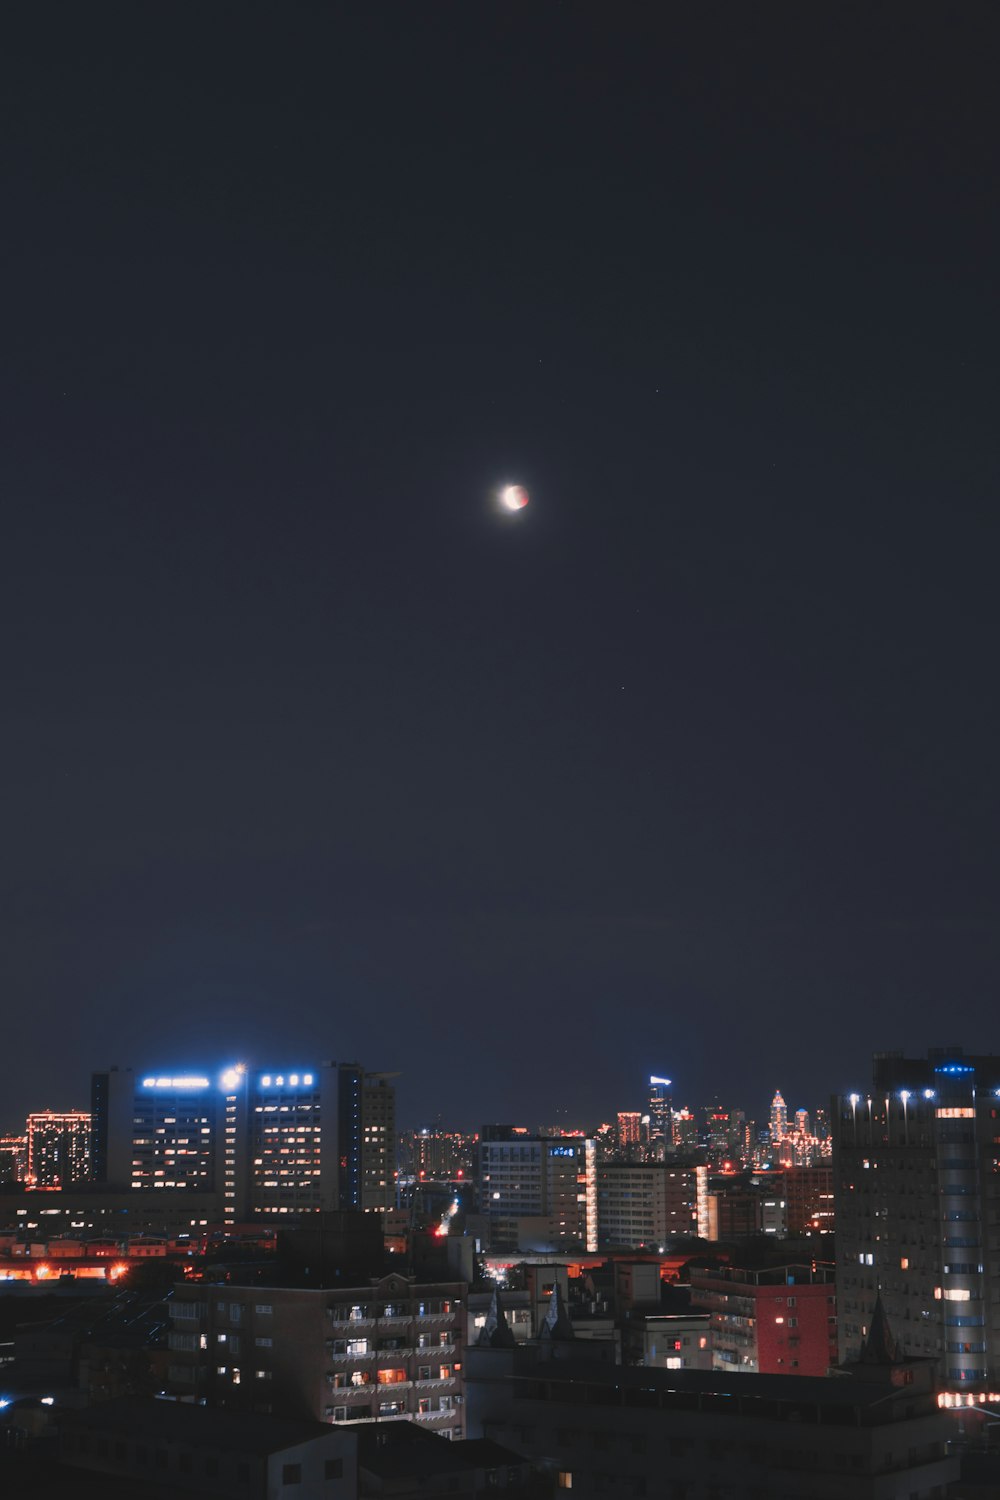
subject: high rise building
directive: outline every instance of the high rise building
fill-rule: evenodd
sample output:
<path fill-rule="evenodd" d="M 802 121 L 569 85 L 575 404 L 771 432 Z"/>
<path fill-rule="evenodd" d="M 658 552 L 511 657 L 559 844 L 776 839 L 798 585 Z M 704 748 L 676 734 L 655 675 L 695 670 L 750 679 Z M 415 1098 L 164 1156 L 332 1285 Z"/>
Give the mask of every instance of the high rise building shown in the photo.
<path fill-rule="evenodd" d="M 296 1215 L 341 1207 L 384 1211 L 394 1200 L 395 1150 L 394 1093 L 387 1075 L 368 1075 L 356 1064 L 324 1063 L 267 1071 L 235 1064 L 217 1071 L 135 1074 L 128 1068 L 94 1074 L 92 1085 L 94 1179 L 118 1186 L 216 1193 L 223 1218 L 228 1222 L 273 1215 Z"/>
<path fill-rule="evenodd" d="M 361 1195 L 360 1206 L 364 1211 L 386 1213 L 396 1205 L 396 1160 L 397 1150 L 395 1112 L 395 1091 L 390 1081 L 397 1074 L 363 1074 L 361 1092 Z"/>
<path fill-rule="evenodd" d="M 403 1137 L 401 1143 L 404 1153 L 406 1170 L 417 1179 L 448 1180 L 473 1179 L 475 1152 L 478 1138 L 457 1132 L 425 1127 Z"/>
<path fill-rule="evenodd" d="M 649 1136 L 650 1144 L 655 1147 L 669 1145 L 672 1139 L 672 1126 L 671 1079 L 652 1075 L 649 1080 L 648 1114 L 649 1120 Z"/>
<path fill-rule="evenodd" d="M 13 1136 L 0 1136 L 0 1184 L 7 1185 L 24 1181 L 27 1175 L 27 1135 Z"/>
<path fill-rule="evenodd" d="M 28 1115 L 26 1128 L 27 1150 L 27 1185 L 37 1189 L 68 1187 L 87 1179 L 90 1174 L 90 1152 L 91 1118 L 89 1113 L 77 1111 L 60 1112 L 45 1111 Z"/>
<path fill-rule="evenodd" d="M 641 1139 L 641 1116 L 639 1112 L 617 1112 L 617 1138 L 619 1150 L 626 1154 L 630 1154 L 638 1150 Z"/>
<path fill-rule="evenodd" d="M 936 1358 L 950 1390 L 971 1400 L 994 1399 L 1000 1390 L 1000 1325 L 994 1311 L 1000 1303 L 1000 1056 L 966 1056 L 959 1048 L 931 1051 L 925 1058 L 908 1058 L 899 1053 L 875 1054 L 872 1089 L 841 1096 L 833 1111 L 837 1269 L 841 1359 L 855 1358 L 871 1326 L 879 1293 L 894 1336 L 908 1355 Z"/>
<path fill-rule="evenodd" d="M 479 1211 L 488 1218 L 491 1250 L 497 1251 L 575 1249 L 597 1250 L 596 1141 L 580 1136 L 530 1137 L 505 1127 L 484 1127 L 479 1148 Z"/>
<path fill-rule="evenodd" d="M 776 1091 L 771 1104 L 770 1115 L 770 1140 L 775 1155 L 780 1158 L 782 1146 L 788 1135 L 787 1106 L 780 1091 Z"/>
<path fill-rule="evenodd" d="M 833 1176 L 832 1166 L 826 1165 L 785 1168 L 771 1175 L 780 1180 L 780 1187 L 787 1204 L 787 1233 L 792 1236 L 832 1233 L 835 1226 Z"/>
<path fill-rule="evenodd" d="M 672 1238 L 698 1235 L 698 1196 L 700 1179 L 698 1167 L 656 1163 L 607 1163 L 599 1164 L 597 1170 L 597 1208 L 599 1243 L 600 1247 L 661 1248 Z"/>
<path fill-rule="evenodd" d="M 336 1064 L 326 1063 L 309 1069 L 268 1072 L 250 1071 L 246 1087 L 246 1116 L 249 1123 L 249 1162 L 236 1168 L 244 1183 L 250 1217 L 311 1212 L 340 1206 L 341 1176 L 337 1148 L 339 1136 L 337 1125 L 338 1086 L 342 1075 Z M 241 1137 L 239 1107 L 235 1123 L 237 1142 Z"/>
<path fill-rule="evenodd" d="M 697 1122 L 693 1113 L 685 1107 L 678 1110 L 672 1111 L 672 1143 L 675 1150 L 692 1150 L 698 1146 L 698 1133 Z"/>

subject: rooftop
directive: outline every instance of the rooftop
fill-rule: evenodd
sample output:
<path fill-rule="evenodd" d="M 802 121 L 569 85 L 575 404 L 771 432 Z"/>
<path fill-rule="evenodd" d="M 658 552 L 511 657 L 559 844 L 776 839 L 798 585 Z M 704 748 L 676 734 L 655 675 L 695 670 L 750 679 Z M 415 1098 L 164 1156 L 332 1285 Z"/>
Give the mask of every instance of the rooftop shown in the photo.
<path fill-rule="evenodd" d="M 518 1454 L 487 1438 L 453 1442 L 408 1422 L 396 1422 L 366 1427 L 358 1433 L 358 1467 L 384 1479 L 402 1478 L 426 1481 L 435 1476 L 455 1475 L 472 1470 L 502 1468 L 524 1464 L 525 1460 Z"/>
<path fill-rule="evenodd" d="M 60 1411 L 60 1425 L 116 1435 L 127 1432 L 130 1436 L 185 1444 L 191 1447 L 265 1456 L 331 1435 L 333 1429 L 324 1423 L 205 1408 L 171 1401 L 124 1398 L 94 1405 L 82 1412 Z"/>
<path fill-rule="evenodd" d="M 755 1374 L 733 1374 L 715 1371 L 653 1369 L 604 1364 L 586 1357 L 544 1359 L 532 1348 L 515 1351 L 512 1375 L 515 1385 L 533 1384 L 554 1399 L 560 1399 L 559 1387 L 573 1387 L 566 1399 L 586 1403 L 586 1388 L 600 1388 L 600 1404 L 614 1404 L 613 1390 L 622 1406 L 678 1407 L 715 1412 L 729 1411 L 781 1420 L 794 1420 L 796 1411 L 810 1421 L 873 1422 L 896 1420 L 898 1403 L 933 1399 L 930 1389 L 891 1385 L 885 1380 L 859 1378 L 844 1373 L 825 1377 Z M 475 1381 L 475 1367 L 470 1358 L 467 1374 Z"/>

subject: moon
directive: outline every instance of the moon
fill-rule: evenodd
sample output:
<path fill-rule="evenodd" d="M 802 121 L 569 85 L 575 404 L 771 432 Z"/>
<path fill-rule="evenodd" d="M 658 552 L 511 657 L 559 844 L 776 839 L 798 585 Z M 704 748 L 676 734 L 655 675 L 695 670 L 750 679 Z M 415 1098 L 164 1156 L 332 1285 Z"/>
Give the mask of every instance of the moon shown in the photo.
<path fill-rule="evenodd" d="M 511 511 L 519 511 L 529 504 L 529 496 L 527 490 L 519 484 L 507 484 L 500 490 L 500 501 L 505 508 Z"/>

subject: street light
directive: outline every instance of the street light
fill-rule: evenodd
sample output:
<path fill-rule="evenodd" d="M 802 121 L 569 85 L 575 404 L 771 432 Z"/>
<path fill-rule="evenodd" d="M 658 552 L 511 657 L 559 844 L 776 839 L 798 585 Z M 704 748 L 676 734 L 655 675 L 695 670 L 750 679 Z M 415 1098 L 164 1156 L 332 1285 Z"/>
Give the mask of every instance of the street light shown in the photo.
<path fill-rule="evenodd" d="M 904 1144 L 908 1144 L 908 1113 L 907 1109 L 908 1101 L 911 1095 L 909 1090 L 903 1089 L 900 1093 L 900 1097 L 903 1105 L 904 1121 Z"/>

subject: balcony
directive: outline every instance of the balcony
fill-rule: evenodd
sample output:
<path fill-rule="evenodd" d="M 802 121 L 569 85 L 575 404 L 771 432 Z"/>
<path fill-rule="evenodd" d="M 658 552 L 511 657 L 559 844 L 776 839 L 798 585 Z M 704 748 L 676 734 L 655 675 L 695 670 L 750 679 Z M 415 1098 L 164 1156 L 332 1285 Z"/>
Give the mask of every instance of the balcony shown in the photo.
<path fill-rule="evenodd" d="M 354 1425 L 365 1423 L 382 1423 L 394 1421 L 405 1421 L 412 1420 L 416 1414 L 407 1412 L 403 1413 L 387 1414 L 377 1416 L 351 1417 L 344 1419 Z M 441 1415 L 437 1413 L 432 1415 Z"/>

